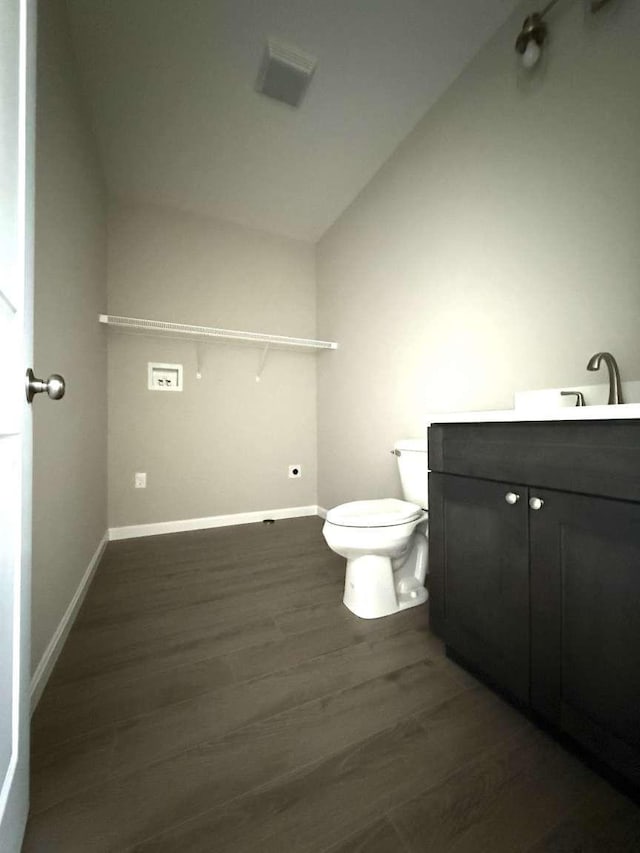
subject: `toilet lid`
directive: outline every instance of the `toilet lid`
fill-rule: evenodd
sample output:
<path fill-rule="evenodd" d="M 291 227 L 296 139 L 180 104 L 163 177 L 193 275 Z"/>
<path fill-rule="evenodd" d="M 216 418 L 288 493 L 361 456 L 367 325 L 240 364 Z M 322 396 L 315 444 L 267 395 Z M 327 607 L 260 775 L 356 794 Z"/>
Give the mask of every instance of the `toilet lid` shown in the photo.
<path fill-rule="evenodd" d="M 350 502 L 340 505 L 328 511 L 326 518 L 328 522 L 341 526 L 352 527 L 379 527 L 397 525 L 418 519 L 422 514 L 422 509 L 415 504 L 397 499 L 382 499 Z"/>

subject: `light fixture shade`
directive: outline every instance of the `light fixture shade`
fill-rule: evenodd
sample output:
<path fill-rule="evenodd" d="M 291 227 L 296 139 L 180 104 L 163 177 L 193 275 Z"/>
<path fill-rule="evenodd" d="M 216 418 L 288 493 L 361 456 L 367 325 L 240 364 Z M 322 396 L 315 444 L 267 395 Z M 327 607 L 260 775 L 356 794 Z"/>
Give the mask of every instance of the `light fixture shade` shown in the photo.
<path fill-rule="evenodd" d="M 544 18 L 560 0 L 550 0 L 541 11 L 530 14 L 525 20 L 515 42 L 515 49 L 522 57 L 522 63 L 525 68 L 532 69 L 539 61 L 545 41 L 548 35 L 548 29 Z M 609 4 L 612 0 L 585 0 L 591 13 L 596 13 Z"/>
<path fill-rule="evenodd" d="M 548 34 L 548 30 L 541 13 L 533 13 L 525 19 L 521 30 L 517 37 L 515 45 L 515 49 L 522 57 L 522 63 L 524 67 L 530 69 L 534 67 L 540 59 L 542 48 Z"/>
<path fill-rule="evenodd" d="M 542 51 L 541 48 L 535 40 L 531 39 L 527 45 L 522 57 L 522 64 L 527 69 L 532 69 L 538 62 L 541 56 Z"/>

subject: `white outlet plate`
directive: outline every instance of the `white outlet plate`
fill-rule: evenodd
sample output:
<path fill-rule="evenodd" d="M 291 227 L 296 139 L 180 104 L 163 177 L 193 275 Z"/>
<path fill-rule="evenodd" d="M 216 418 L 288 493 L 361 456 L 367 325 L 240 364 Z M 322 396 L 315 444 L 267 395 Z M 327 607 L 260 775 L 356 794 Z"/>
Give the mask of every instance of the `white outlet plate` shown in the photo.
<path fill-rule="evenodd" d="M 147 475 L 143 472 L 136 472 L 134 476 L 134 485 L 136 489 L 142 488 L 146 488 L 147 483 L 146 481 Z"/>
<path fill-rule="evenodd" d="M 302 475 L 302 465 L 290 465 L 288 468 L 288 478 L 300 478 Z"/>
<path fill-rule="evenodd" d="M 183 390 L 183 366 L 180 364 L 156 363 L 148 363 L 148 389 L 156 391 L 177 391 L 179 392 Z"/>

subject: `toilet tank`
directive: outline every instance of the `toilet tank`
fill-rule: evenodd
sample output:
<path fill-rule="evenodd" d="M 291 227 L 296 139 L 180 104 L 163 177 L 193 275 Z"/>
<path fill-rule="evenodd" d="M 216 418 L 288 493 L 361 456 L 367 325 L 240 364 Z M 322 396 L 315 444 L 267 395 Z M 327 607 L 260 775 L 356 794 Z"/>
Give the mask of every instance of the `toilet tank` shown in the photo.
<path fill-rule="evenodd" d="M 416 504 L 424 509 L 428 509 L 428 471 L 427 439 L 408 439 L 396 441 L 394 449 L 399 470 L 404 499 Z"/>

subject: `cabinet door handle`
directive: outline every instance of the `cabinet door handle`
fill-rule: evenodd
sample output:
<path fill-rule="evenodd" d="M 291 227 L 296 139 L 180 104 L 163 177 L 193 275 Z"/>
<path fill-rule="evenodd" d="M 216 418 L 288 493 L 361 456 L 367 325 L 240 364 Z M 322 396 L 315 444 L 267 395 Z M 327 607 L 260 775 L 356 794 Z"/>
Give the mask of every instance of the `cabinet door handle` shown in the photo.
<path fill-rule="evenodd" d="M 510 505 L 514 505 L 520 500 L 520 495 L 516 493 L 510 491 L 505 494 L 505 501 Z"/>
<path fill-rule="evenodd" d="M 542 508 L 544 504 L 544 500 L 538 497 L 531 497 L 529 500 L 529 506 L 532 510 L 537 511 Z"/>

